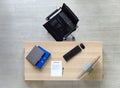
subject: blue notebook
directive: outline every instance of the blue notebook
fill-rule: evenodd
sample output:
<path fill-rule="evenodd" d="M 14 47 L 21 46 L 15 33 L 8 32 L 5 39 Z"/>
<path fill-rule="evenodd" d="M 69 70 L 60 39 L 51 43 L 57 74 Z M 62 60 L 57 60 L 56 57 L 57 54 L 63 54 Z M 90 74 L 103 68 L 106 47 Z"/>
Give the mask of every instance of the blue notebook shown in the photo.
<path fill-rule="evenodd" d="M 51 55 L 50 52 L 49 52 L 40 46 L 38 46 L 39 49 L 44 52 L 44 54 L 40 59 L 36 65 L 38 68 L 42 68 L 46 61 L 49 57 Z"/>

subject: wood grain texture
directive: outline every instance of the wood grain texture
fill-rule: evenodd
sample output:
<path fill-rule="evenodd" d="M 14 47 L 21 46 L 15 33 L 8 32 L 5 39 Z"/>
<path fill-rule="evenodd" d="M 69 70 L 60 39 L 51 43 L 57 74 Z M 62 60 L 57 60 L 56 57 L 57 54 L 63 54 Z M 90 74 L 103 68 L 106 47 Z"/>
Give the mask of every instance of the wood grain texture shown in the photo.
<path fill-rule="evenodd" d="M 26 42 L 25 45 L 25 57 L 28 55 L 32 48 L 36 45 L 38 46 L 39 45 L 43 47 L 44 49 L 48 50 L 51 54 L 50 58 L 48 60 L 45 64 L 42 69 L 38 69 L 36 68 L 28 62 L 29 61 L 25 58 L 25 80 L 81 80 L 78 78 L 81 73 L 82 73 L 82 66 L 86 63 L 90 62 L 91 64 L 95 59 L 96 57 L 101 56 L 100 60 L 98 62 L 94 68 L 94 70 L 90 71 L 92 72 L 83 78 L 83 79 L 88 80 L 102 80 L 103 76 L 103 67 L 102 50 L 103 50 L 102 46 L 102 42 L 83 42 L 86 48 L 80 53 L 73 57 L 70 61 L 66 62 L 63 57 L 63 55 L 69 51 L 77 45 L 81 44 L 79 43 L 81 42 Z M 51 69 L 51 61 L 62 61 L 62 67 L 64 68 L 62 77 L 53 77 L 50 75 Z"/>

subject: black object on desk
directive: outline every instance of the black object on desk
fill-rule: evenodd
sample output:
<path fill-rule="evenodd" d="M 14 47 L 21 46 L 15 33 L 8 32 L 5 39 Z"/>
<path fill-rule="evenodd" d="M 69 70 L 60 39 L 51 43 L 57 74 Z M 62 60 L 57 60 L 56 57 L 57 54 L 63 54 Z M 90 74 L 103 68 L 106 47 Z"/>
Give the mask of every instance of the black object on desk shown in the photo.
<path fill-rule="evenodd" d="M 85 47 L 83 43 L 81 43 L 80 46 L 82 49 L 85 49 Z"/>
<path fill-rule="evenodd" d="M 63 56 L 66 61 L 70 60 L 70 59 L 81 51 L 81 49 L 78 45 L 75 47 Z"/>
<path fill-rule="evenodd" d="M 53 12 L 47 17 L 46 18 L 47 22 L 43 25 L 46 29 L 53 37 L 56 41 L 61 41 L 67 39 L 67 38 L 72 32 L 76 30 L 77 26 L 77 24 L 79 20 L 77 17 L 68 6 L 64 3 L 63 6 Z M 71 39 L 75 39 L 74 37 Z"/>
<path fill-rule="evenodd" d="M 83 43 L 81 43 L 80 46 L 78 45 L 74 47 L 74 48 L 69 51 L 63 56 L 66 61 L 70 60 L 73 56 L 77 55 L 78 53 L 82 51 L 82 49 L 85 49 L 85 47 Z"/>

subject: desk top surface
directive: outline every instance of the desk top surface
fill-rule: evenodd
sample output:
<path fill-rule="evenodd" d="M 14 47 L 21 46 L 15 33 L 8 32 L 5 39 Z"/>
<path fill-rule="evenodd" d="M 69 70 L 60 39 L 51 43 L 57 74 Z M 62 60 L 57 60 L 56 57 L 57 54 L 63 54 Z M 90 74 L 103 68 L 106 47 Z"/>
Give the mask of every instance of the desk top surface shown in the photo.
<path fill-rule="evenodd" d="M 26 58 L 24 58 L 24 68 L 25 80 L 81 80 L 77 77 L 79 77 L 82 71 L 81 67 L 86 63 L 88 62 L 92 62 L 97 56 L 101 56 L 101 57 L 94 67 L 94 68 L 89 74 L 84 77 L 83 78 L 83 79 L 88 80 L 102 80 L 103 76 L 103 66 L 102 49 L 102 42 L 82 42 L 85 45 L 86 48 L 80 53 L 73 57 L 70 61 L 66 62 L 63 57 L 63 55 L 73 48 L 77 45 L 79 45 L 81 42 L 29 42 L 25 42 L 24 46 L 25 48 L 25 57 L 26 57 L 31 50 L 35 45 L 37 45 L 41 46 L 47 50 L 51 53 L 51 55 L 44 65 L 42 69 L 38 69 L 29 63 Z M 50 75 L 51 73 L 50 74 L 51 68 L 50 70 L 51 62 L 52 61 L 62 61 L 62 67 L 64 67 L 64 69 L 62 77 L 54 77 Z"/>

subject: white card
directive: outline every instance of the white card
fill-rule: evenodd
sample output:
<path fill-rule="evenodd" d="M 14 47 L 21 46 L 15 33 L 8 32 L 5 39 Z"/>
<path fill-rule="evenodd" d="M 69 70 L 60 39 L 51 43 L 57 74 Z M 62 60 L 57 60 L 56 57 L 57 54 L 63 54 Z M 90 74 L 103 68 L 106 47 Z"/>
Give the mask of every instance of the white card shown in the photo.
<path fill-rule="evenodd" d="M 62 76 L 62 61 L 51 61 L 51 76 Z"/>

